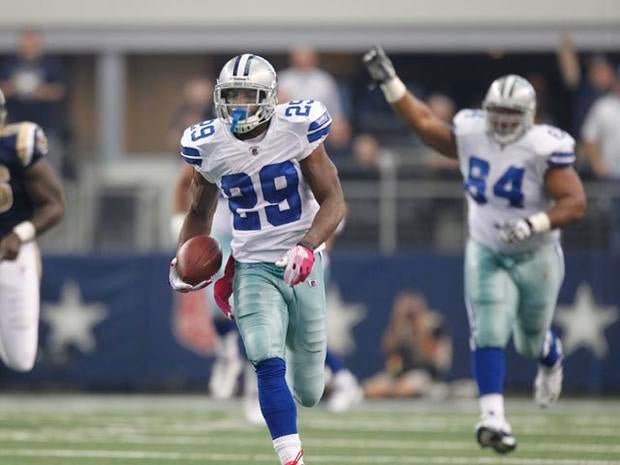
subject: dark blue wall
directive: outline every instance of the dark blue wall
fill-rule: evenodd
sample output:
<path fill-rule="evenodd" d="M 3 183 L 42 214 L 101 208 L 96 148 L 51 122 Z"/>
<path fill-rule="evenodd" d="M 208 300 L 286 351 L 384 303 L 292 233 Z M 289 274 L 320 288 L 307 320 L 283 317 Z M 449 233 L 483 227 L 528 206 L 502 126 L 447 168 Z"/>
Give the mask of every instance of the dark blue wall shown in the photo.
<path fill-rule="evenodd" d="M 98 303 L 105 313 L 105 318 L 91 328 L 95 344 L 91 351 L 70 342 L 60 347 L 52 345 L 52 332 L 46 318 L 42 318 L 39 359 L 33 373 L 17 374 L 4 370 L 1 377 L 9 384 L 107 389 L 173 388 L 206 385 L 211 359 L 197 355 L 178 343 L 172 332 L 173 299 L 167 280 L 169 257 L 164 255 L 134 256 L 52 256 L 44 258 L 44 275 L 42 291 L 42 314 L 58 311 L 53 305 L 68 306 L 71 282 L 76 283 L 84 312 Z M 356 374 L 364 378 L 381 368 L 383 360 L 380 350 L 380 341 L 395 295 L 403 289 L 411 289 L 424 293 L 431 307 L 445 314 L 454 344 L 454 358 L 451 379 L 469 376 L 468 333 L 462 286 L 462 257 L 417 253 L 392 257 L 368 254 L 360 255 L 335 255 L 332 261 L 332 283 L 338 287 L 344 301 L 361 304 L 366 307 L 366 317 L 353 328 L 357 350 L 347 356 L 347 362 Z M 577 346 L 566 358 L 566 389 L 581 392 L 620 392 L 620 322 L 617 318 L 620 306 L 620 258 L 601 254 L 576 254 L 567 257 L 567 276 L 560 295 L 560 306 L 573 306 L 578 289 L 591 288 L 594 302 L 590 309 L 594 318 L 607 311 L 608 323 L 600 325 L 600 337 L 605 339 L 608 351 L 595 354 L 591 346 Z M 517 389 L 530 389 L 535 367 L 533 363 L 520 358 L 509 349 L 507 387 Z"/>

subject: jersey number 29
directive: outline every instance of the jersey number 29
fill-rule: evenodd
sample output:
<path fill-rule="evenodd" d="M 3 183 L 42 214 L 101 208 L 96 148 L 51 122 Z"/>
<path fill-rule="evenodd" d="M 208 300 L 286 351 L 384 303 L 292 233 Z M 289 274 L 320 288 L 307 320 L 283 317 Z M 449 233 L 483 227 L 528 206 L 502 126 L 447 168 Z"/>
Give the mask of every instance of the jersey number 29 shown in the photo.
<path fill-rule="evenodd" d="M 523 200 L 522 185 L 524 174 L 524 169 L 510 166 L 493 186 L 493 192 L 495 196 L 507 199 L 511 208 L 523 208 Z M 487 203 L 486 190 L 487 179 L 490 169 L 489 163 L 485 160 L 472 156 L 469 160 L 468 176 L 465 182 L 465 188 L 469 195 L 479 204 L 483 204 Z"/>
<path fill-rule="evenodd" d="M 265 215 L 269 223 L 274 226 L 278 226 L 290 223 L 300 219 L 302 209 L 300 196 L 298 191 L 299 181 L 298 173 L 292 161 L 283 162 L 264 166 L 259 172 L 260 187 L 265 201 L 269 203 L 265 208 Z M 233 226 L 235 230 L 261 230 L 260 214 L 256 211 L 251 211 L 258 202 L 257 192 L 250 176 L 244 173 L 222 176 L 221 185 L 229 200 L 229 208 L 233 214 Z"/>

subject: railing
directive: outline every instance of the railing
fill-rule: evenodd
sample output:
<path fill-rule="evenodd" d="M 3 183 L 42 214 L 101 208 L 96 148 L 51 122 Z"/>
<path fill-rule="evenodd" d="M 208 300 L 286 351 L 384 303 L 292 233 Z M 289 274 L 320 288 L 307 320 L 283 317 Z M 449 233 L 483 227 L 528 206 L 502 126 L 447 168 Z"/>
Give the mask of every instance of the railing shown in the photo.
<path fill-rule="evenodd" d="M 460 252 L 467 236 L 466 207 L 462 185 L 456 173 L 449 179 L 432 177 L 429 173 L 389 163 L 377 172 L 340 169 L 343 187 L 349 208 L 346 226 L 338 240 L 339 250 L 365 249 L 376 250 L 389 254 L 405 249 L 425 249 L 441 252 Z M 127 250 L 138 251 L 171 250 L 176 240 L 170 236 L 169 220 L 171 209 L 171 195 L 178 164 L 166 163 L 158 164 L 156 160 L 135 160 L 131 162 L 124 161 L 116 167 L 89 167 L 82 172 L 77 183 L 67 183 L 67 216 L 63 225 L 50 233 L 43 241 L 44 250 L 56 252 L 78 252 L 94 250 Z M 572 250 L 609 250 L 614 240 L 614 231 L 620 236 L 620 183 L 587 182 L 588 211 L 582 222 L 566 229 L 563 238 L 566 247 Z M 620 245 L 620 240 L 616 237 L 616 246 Z"/>

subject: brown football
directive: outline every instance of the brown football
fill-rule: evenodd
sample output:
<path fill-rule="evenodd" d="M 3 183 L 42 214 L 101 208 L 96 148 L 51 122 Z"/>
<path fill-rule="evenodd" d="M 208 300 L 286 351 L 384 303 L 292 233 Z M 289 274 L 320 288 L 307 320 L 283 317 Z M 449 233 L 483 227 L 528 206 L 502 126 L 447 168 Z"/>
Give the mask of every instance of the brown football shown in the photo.
<path fill-rule="evenodd" d="M 209 236 L 205 235 L 200 235 L 191 238 L 182 244 L 177 253 L 177 271 L 182 280 L 189 284 L 195 285 L 211 278 L 218 272 L 222 264 L 222 253 L 217 241 Z"/>

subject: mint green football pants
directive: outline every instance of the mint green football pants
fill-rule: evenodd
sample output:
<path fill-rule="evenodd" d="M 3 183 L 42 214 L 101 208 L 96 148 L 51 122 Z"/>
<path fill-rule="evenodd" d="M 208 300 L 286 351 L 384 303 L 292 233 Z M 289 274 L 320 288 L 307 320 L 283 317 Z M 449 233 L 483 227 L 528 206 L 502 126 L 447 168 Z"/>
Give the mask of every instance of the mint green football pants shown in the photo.
<path fill-rule="evenodd" d="M 317 254 L 312 272 L 304 282 L 292 287 L 288 286 L 283 279 L 284 269 L 271 263 L 236 263 L 233 287 L 235 319 L 245 347 L 247 357 L 253 365 L 270 358 L 280 358 L 285 359 L 286 349 L 290 350 L 290 363 L 287 363 L 288 378 L 291 379 L 295 398 L 304 406 L 312 406 L 317 404 L 322 396 L 324 388 L 324 366 L 326 355 L 326 306 L 321 254 Z"/>
<path fill-rule="evenodd" d="M 564 275 L 564 261 L 560 244 L 550 243 L 532 252 L 509 254 L 498 253 L 470 239 L 466 246 L 465 269 L 465 295 L 470 327 L 472 348 L 494 347 L 503 348 L 508 344 L 511 335 L 514 335 L 515 348 L 522 355 L 529 358 L 540 358 L 545 335 L 550 326 Z"/>

